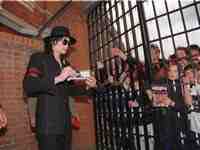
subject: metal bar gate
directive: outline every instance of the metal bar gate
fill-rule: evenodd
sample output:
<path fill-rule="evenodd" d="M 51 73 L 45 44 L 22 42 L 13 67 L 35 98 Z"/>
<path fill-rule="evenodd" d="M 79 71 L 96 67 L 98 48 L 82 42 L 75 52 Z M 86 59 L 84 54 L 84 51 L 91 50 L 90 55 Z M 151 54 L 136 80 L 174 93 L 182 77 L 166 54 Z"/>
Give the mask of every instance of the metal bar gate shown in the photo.
<path fill-rule="evenodd" d="M 195 39 L 200 32 L 200 0 L 195 0 L 187 1 L 183 0 L 179 0 L 172 2 L 169 0 L 157 1 L 159 0 L 147 1 L 132 1 L 113 0 L 109 1 L 100 1 L 90 11 L 88 15 L 88 24 L 89 38 L 91 70 L 94 71 L 99 86 L 94 99 L 94 105 L 96 132 L 96 140 L 97 150 L 162 150 L 161 145 L 163 137 L 161 129 L 162 124 L 161 118 L 166 112 L 171 111 L 170 108 L 151 107 L 148 100 L 148 96 L 145 92 L 145 85 L 143 80 L 149 84 L 152 82 L 154 75 L 152 71 L 152 61 L 150 49 L 152 44 L 157 45 L 161 50 L 161 57 L 164 61 L 171 55 L 176 52 L 177 46 L 188 46 L 192 44 L 200 45 L 200 41 Z M 184 113 L 177 111 L 175 120 L 179 123 L 176 127 L 176 132 L 177 139 L 180 145 L 181 149 L 188 150 L 187 143 L 188 145 L 188 120 L 184 118 Z M 143 67 L 135 68 L 136 63 L 132 65 L 133 69 L 127 69 L 127 62 L 118 57 L 112 55 L 112 48 L 119 48 L 127 57 L 131 56 L 137 62 L 144 62 Z M 124 71 L 128 74 L 134 74 L 137 69 L 139 83 L 139 87 L 135 82 L 133 75 L 130 76 L 130 86 L 127 91 L 126 85 L 126 81 L 124 77 Z M 200 137 L 197 133 L 194 138 L 197 147 L 200 146 Z M 129 106 L 130 100 L 139 102 L 133 107 Z M 146 68 L 141 74 L 141 68 Z"/>

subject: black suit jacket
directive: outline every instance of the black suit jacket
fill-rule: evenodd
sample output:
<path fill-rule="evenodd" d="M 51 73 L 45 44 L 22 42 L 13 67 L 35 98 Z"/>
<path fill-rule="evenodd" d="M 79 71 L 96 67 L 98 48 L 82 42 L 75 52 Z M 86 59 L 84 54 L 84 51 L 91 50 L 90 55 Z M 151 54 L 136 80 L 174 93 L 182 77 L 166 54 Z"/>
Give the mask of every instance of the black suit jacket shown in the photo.
<path fill-rule="evenodd" d="M 182 88 L 181 85 L 180 80 L 175 80 L 175 84 L 176 90 L 175 92 L 173 88 L 174 84 L 173 86 L 173 81 L 168 79 L 167 80 L 168 90 L 168 94 L 171 100 L 175 102 L 175 106 L 174 108 L 179 111 L 183 111 L 185 108 L 184 102 L 184 98 L 182 94 L 183 94 L 182 92 Z"/>
<path fill-rule="evenodd" d="M 28 96 L 34 96 L 38 97 L 37 107 L 36 114 L 36 129 L 37 133 L 46 134 L 65 134 L 70 127 L 71 119 L 71 115 L 69 109 L 68 96 L 75 96 L 89 94 L 89 92 L 84 89 L 76 87 L 72 84 L 67 82 L 63 82 L 55 85 L 54 82 L 54 78 L 59 75 L 62 69 L 52 54 L 36 53 L 31 56 L 30 60 L 25 77 L 24 76 L 23 86 L 25 91 Z"/>

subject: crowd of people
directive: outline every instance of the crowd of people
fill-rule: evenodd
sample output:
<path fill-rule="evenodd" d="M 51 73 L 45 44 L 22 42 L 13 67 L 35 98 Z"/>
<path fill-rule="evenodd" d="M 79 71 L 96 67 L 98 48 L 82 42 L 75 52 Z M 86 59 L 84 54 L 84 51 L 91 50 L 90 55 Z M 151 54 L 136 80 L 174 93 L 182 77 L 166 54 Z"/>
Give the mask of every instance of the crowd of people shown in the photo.
<path fill-rule="evenodd" d="M 200 134 L 200 104 L 199 106 L 200 94 L 200 47 L 197 45 L 191 45 L 188 47 L 180 47 L 176 48 L 175 53 L 167 59 L 161 59 L 161 52 L 160 48 L 156 45 L 150 45 L 151 61 L 150 68 L 152 75 L 149 83 L 145 83 L 149 77 L 145 72 L 145 66 L 142 62 L 137 61 L 130 55 L 126 56 L 123 51 L 117 48 L 112 48 L 112 55 L 116 57 L 120 57 L 128 66 L 125 70 L 129 70 L 129 74 L 125 75 L 126 78 L 122 81 L 129 81 L 127 82 L 123 82 L 125 88 L 128 89 L 134 84 L 134 88 L 138 90 L 139 84 L 134 83 L 140 82 L 142 87 L 145 91 L 149 103 L 147 103 L 155 108 L 162 108 L 160 112 L 156 114 L 158 119 L 156 122 L 159 126 L 158 132 L 159 141 L 156 146 L 158 150 L 189 150 L 187 149 L 198 150 L 200 147 L 197 138 Z M 136 107 L 140 104 L 144 104 L 140 101 L 137 101 L 138 97 L 134 100 L 129 100 L 129 107 Z M 181 142 L 181 138 L 185 137 L 183 142 Z M 161 112 L 165 109 L 164 113 Z"/>

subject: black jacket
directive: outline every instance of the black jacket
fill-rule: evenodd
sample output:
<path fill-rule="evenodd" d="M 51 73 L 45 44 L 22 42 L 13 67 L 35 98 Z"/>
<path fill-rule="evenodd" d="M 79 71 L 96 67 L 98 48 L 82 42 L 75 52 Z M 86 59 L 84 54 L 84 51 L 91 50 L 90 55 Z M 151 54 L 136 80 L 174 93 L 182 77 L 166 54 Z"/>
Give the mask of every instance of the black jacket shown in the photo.
<path fill-rule="evenodd" d="M 68 82 L 64 82 L 54 85 L 54 78 L 59 75 L 62 69 L 52 54 L 36 53 L 31 56 L 30 60 L 25 77 L 24 78 L 23 85 L 25 92 L 28 96 L 34 96 L 38 97 L 37 109 L 36 114 L 36 129 L 37 133 L 46 134 L 65 134 L 70 127 L 71 119 L 70 120 L 71 113 L 70 115 L 68 100 L 68 96 L 76 96 L 88 94 L 90 93 L 84 89 L 79 88 Z"/>
<path fill-rule="evenodd" d="M 184 99 L 183 94 L 182 96 L 183 92 L 182 94 L 182 89 L 181 85 L 180 80 L 175 80 L 176 93 L 173 88 L 173 81 L 168 79 L 167 81 L 168 89 L 168 94 L 171 100 L 175 102 L 175 109 L 178 111 L 183 111 L 185 110 Z"/>

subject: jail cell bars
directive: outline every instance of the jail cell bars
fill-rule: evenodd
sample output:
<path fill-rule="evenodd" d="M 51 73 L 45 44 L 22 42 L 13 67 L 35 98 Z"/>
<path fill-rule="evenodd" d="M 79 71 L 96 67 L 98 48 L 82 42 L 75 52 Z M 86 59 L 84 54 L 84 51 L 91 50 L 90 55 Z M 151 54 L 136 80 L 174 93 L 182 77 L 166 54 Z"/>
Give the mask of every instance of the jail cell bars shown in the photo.
<path fill-rule="evenodd" d="M 97 140 L 97 149 L 102 150 L 119 150 L 117 149 L 124 150 L 153 150 L 155 142 L 153 136 L 153 117 L 151 113 L 145 116 L 143 111 L 144 107 L 138 107 L 131 110 L 128 106 L 128 100 L 135 97 L 133 91 L 126 92 L 123 88 L 119 86 L 114 86 L 116 87 L 105 88 L 98 92 L 96 96 L 94 101 L 96 109 L 97 133 L 96 132 Z"/>
<path fill-rule="evenodd" d="M 144 106 L 133 108 L 128 108 L 128 101 L 134 98 L 136 87 L 131 87 L 131 90 L 127 93 L 123 86 L 123 81 L 120 77 L 125 69 L 124 61 L 117 57 L 112 57 L 111 48 L 118 47 L 127 55 L 131 55 L 136 61 L 145 63 L 145 67 L 151 66 L 149 48 L 150 44 L 157 44 L 161 49 L 161 58 L 166 59 L 175 51 L 178 46 L 187 46 L 191 44 L 200 44 L 198 36 L 200 32 L 200 0 L 179 0 L 175 1 L 163 0 L 143 1 L 145 2 L 110 0 L 112 1 L 101 1 L 89 12 L 88 19 L 88 24 L 91 68 L 95 73 L 100 90 L 96 95 L 94 101 L 97 150 L 154 150 L 156 142 L 159 142 L 158 124 L 155 123 L 157 111 L 159 112 L 159 110 L 147 108 Z M 179 135 L 183 146 L 185 143 L 185 134 L 180 127 L 178 137 Z M 199 142 L 199 136 L 196 134 L 196 141 Z M 150 77 L 151 71 L 145 73 Z M 147 120 L 147 122 L 143 122 L 143 120 Z M 134 86 L 133 79 L 132 81 L 131 81 Z"/>

